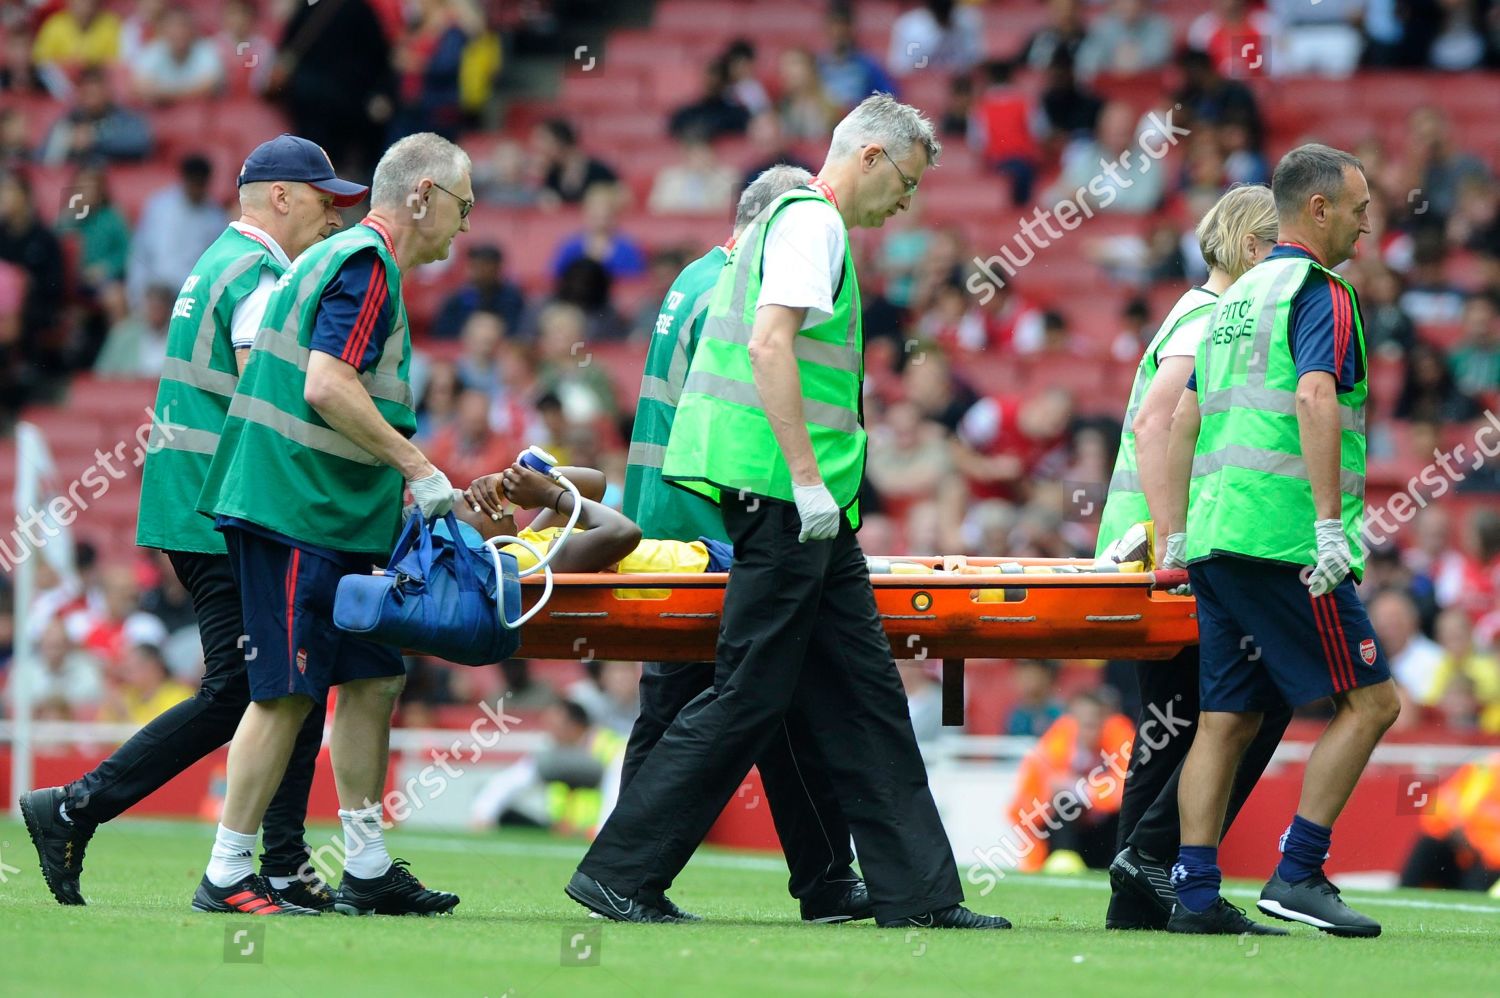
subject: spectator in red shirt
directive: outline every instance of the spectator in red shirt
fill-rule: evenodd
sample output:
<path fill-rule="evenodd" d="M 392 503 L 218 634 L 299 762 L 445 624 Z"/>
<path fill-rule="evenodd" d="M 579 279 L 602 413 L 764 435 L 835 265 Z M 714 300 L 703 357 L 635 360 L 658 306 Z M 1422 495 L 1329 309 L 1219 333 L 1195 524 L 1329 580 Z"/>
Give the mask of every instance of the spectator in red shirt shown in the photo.
<path fill-rule="evenodd" d="M 1012 82 L 1015 65 L 1011 60 L 994 60 L 986 68 L 988 83 L 976 106 L 971 126 L 972 140 L 982 151 L 987 165 L 1010 178 L 1012 204 L 1019 206 L 1029 204 L 1040 159 L 1040 147 L 1035 134 L 1036 109 L 1027 93 Z"/>
<path fill-rule="evenodd" d="M 959 427 L 954 460 L 976 499 L 999 498 L 1015 501 L 1025 500 L 1029 481 L 1062 470 L 1068 454 L 1067 429 L 1072 416 L 1072 401 L 1065 391 L 1050 388 L 1028 398 L 999 396 L 982 399 L 968 411 Z"/>
<path fill-rule="evenodd" d="M 453 481 L 470 481 L 490 473 L 496 468 L 508 466 L 521 447 L 516 442 L 494 432 L 490 425 L 490 398 L 484 391 L 474 388 L 465 388 L 459 392 L 454 420 L 449 425 L 437 432 L 427 450 L 429 459 Z"/>

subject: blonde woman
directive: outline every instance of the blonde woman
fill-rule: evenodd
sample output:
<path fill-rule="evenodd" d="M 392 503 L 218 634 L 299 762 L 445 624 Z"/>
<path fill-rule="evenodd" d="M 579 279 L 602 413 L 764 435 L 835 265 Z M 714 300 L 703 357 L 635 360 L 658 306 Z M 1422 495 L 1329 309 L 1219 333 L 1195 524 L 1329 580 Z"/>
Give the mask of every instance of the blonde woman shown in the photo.
<path fill-rule="evenodd" d="M 1259 185 L 1234 187 L 1209 210 L 1197 227 L 1198 241 L 1210 274 L 1206 282 L 1185 292 L 1165 318 L 1140 360 L 1127 408 L 1119 452 L 1101 520 L 1099 554 L 1164 504 L 1168 432 L 1173 412 L 1192 371 L 1199 342 L 1206 333 L 1219 295 L 1272 251 L 1277 239 L 1277 217 L 1271 189 Z M 1105 927 L 1119 929 L 1164 929 L 1175 897 L 1168 872 L 1179 845 L 1177 787 L 1182 762 L 1192 741 L 1198 715 L 1198 646 L 1192 645 L 1170 661 L 1137 662 L 1140 714 L 1120 811 L 1118 854 L 1110 867 L 1112 892 Z M 1226 829 L 1263 772 L 1290 718 L 1290 710 L 1266 713 L 1260 730 L 1240 765 L 1229 807 Z"/>

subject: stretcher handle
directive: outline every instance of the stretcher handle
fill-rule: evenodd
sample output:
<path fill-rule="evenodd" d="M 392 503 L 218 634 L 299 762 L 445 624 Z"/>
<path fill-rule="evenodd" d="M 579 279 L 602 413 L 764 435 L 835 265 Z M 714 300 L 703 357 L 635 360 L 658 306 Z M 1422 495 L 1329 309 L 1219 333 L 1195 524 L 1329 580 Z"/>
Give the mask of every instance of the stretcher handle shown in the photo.
<path fill-rule="evenodd" d="M 871 575 L 871 581 L 878 588 L 964 590 L 1007 588 L 1139 588 L 1147 584 L 1153 589 L 1167 589 L 1188 583 L 1186 570 L 1157 570 L 1152 572 L 1130 573 L 1083 573 L 1048 575 L 1028 574 L 963 575 L 942 573 L 918 575 L 903 574 Z M 568 587 L 594 587 L 612 589 L 721 589 L 727 584 L 729 573 L 557 573 L 554 577 L 558 586 Z"/>

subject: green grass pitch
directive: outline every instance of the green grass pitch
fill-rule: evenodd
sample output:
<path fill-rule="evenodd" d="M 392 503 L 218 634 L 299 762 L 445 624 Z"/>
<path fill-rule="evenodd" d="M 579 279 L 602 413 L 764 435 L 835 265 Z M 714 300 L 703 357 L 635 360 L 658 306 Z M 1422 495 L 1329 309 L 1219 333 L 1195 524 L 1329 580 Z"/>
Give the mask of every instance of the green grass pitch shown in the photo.
<path fill-rule="evenodd" d="M 675 900 L 709 919 L 694 925 L 630 926 L 593 920 L 561 893 L 582 846 L 538 835 L 480 836 L 393 831 L 387 840 L 425 882 L 463 895 L 455 916 L 435 919 L 274 919 L 196 914 L 187 905 L 211 845 L 211 828 L 200 824 L 124 820 L 103 828 L 88 848 L 84 886 L 89 908 L 60 908 L 45 890 L 23 826 L 0 821 L 0 993 L 16 996 L 49 995 L 461 996 L 856 995 L 1014 996 L 1211 994 L 1370 996 L 1500 995 L 1500 903 L 1478 895 L 1436 892 L 1348 893 L 1349 900 L 1382 920 L 1386 934 L 1377 940 L 1340 940 L 1297 925 L 1288 939 L 1190 938 L 1154 933 L 1106 933 L 1101 926 L 1108 885 L 1101 874 L 1072 877 L 1010 876 L 987 897 L 970 896 L 971 907 L 1011 917 L 1017 929 L 1007 933 L 880 930 L 871 925 L 804 926 L 785 892 L 785 871 L 774 858 L 705 849 L 671 892 Z M 1228 887 L 1230 899 L 1249 907 L 1256 884 L 1236 883 Z"/>

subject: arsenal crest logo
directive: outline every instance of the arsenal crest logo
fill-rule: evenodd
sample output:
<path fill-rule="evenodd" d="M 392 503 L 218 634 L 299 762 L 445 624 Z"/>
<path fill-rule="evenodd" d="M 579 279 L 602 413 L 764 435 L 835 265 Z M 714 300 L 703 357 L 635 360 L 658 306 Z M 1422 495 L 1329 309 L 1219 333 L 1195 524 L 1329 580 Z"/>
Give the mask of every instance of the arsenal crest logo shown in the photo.
<path fill-rule="evenodd" d="M 307 666 L 307 651 L 304 649 L 298 649 L 295 658 L 296 662 L 296 666 L 299 672 L 305 674 Z M 1373 658 L 1373 649 L 1371 655 Z"/>
<path fill-rule="evenodd" d="M 1366 665 L 1373 665 L 1376 658 L 1376 646 L 1373 638 L 1366 638 L 1361 641 L 1360 648 L 1360 654 L 1362 659 Z"/>

